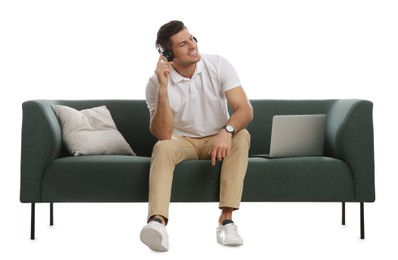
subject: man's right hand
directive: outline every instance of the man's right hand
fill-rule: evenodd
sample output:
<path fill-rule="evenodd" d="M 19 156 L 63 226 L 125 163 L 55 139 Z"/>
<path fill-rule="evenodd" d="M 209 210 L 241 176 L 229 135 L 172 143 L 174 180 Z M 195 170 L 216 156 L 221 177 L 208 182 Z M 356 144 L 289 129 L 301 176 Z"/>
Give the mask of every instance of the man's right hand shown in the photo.
<path fill-rule="evenodd" d="M 171 67 L 173 63 L 174 62 L 168 62 L 166 58 L 162 55 L 160 55 L 155 72 L 157 77 L 158 81 L 160 87 L 167 87 L 169 75 L 171 71 Z"/>

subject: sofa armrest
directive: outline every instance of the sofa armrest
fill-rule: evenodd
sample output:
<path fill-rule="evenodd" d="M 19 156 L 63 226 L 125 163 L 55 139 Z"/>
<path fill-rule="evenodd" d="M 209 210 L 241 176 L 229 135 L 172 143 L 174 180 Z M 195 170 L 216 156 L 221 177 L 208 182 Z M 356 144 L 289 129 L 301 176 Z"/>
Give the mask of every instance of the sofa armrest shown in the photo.
<path fill-rule="evenodd" d="M 332 105 L 327 114 L 327 122 L 325 148 L 326 155 L 344 160 L 352 170 L 354 181 L 355 201 L 368 202 L 373 202 L 375 198 L 374 173 L 374 148 L 373 125 L 373 116 L 372 118 L 373 103 L 366 100 L 358 100 L 345 99 L 338 100 Z"/>
<path fill-rule="evenodd" d="M 43 100 L 26 101 L 22 105 L 23 114 L 22 121 L 21 152 L 21 173 L 20 202 L 40 202 L 40 189 L 43 172 L 49 163 L 60 155 L 62 144 L 62 135 L 58 120 L 52 109 L 51 105 L 55 104 L 55 101 Z"/>

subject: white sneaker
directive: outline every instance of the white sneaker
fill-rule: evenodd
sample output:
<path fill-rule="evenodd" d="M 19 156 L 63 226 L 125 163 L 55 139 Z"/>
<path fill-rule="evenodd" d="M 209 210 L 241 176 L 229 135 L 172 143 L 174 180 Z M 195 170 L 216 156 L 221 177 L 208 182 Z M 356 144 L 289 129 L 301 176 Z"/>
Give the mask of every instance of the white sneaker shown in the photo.
<path fill-rule="evenodd" d="M 163 252 L 168 251 L 169 248 L 168 235 L 167 231 L 164 225 L 156 221 L 150 221 L 148 224 L 143 227 L 141 231 L 140 236 L 141 241 L 151 249 L 155 251 L 158 251 Z"/>
<path fill-rule="evenodd" d="M 228 246 L 238 246 L 243 245 L 243 239 L 240 237 L 236 224 L 232 222 L 228 222 L 230 223 L 223 225 L 219 225 L 216 232 L 217 238 L 217 242 L 220 244 Z"/>

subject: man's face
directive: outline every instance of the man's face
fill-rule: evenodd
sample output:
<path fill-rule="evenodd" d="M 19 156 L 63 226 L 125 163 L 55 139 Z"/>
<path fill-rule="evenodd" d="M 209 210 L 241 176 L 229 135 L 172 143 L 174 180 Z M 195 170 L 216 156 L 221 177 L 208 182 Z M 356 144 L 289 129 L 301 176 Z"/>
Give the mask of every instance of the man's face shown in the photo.
<path fill-rule="evenodd" d="M 201 58 L 196 41 L 186 28 L 171 37 L 172 45 L 172 51 L 174 55 L 174 61 L 186 66 L 197 63 Z"/>

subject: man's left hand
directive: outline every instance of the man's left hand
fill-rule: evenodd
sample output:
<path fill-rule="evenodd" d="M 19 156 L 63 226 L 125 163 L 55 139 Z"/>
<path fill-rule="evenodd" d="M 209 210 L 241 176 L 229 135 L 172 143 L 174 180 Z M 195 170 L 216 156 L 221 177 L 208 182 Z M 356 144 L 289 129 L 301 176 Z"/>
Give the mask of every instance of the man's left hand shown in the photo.
<path fill-rule="evenodd" d="M 227 132 L 225 129 L 222 129 L 219 134 L 215 137 L 213 146 L 209 152 L 211 160 L 211 163 L 214 167 L 216 163 L 216 160 L 221 161 L 230 153 L 232 142 L 232 134 Z"/>

